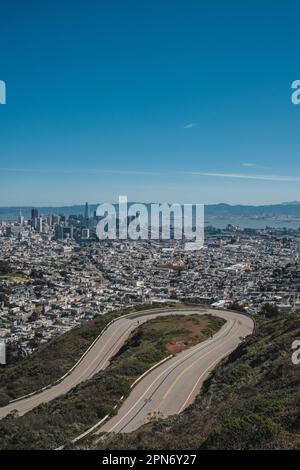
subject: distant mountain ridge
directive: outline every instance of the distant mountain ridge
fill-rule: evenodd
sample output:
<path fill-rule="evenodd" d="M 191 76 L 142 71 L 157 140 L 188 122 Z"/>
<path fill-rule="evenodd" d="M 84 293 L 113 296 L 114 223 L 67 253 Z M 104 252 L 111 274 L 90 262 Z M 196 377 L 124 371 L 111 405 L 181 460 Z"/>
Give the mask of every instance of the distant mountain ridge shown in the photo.
<path fill-rule="evenodd" d="M 249 218 L 256 217 L 281 217 L 285 216 L 290 217 L 300 217 L 300 202 L 295 201 L 278 204 L 264 205 L 253 206 L 255 205 L 231 205 L 226 203 L 212 204 L 205 205 L 205 214 L 206 218 L 212 218 L 251 217 Z M 49 213 L 56 214 L 70 215 L 75 214 L 84 214 L 85 210 L 85 204 L 80 205 L 62 206 L 48 206 L 38 207 L 40 215 L 47 216 Z M 8 221 L 9 220 L 17 220 L 21 208 L 22 215 L 27 219 L 29 219 L 31 214 L 31 207 L 25 206 L 19 207 L 0 207 L 0 220 Z M 89 208 L 91 215 L 96 209 L 98 204 L 90 204 Z M 133 202 L 128 202 L 129 206 L 135 203 Z M 150 205 L 150 203 L 146 203 L 146 205 Z"/>

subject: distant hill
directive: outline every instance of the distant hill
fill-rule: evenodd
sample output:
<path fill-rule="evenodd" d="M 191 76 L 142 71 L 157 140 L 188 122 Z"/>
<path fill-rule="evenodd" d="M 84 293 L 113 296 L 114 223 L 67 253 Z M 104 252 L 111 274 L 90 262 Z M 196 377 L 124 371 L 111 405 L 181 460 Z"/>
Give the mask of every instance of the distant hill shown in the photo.
<path fill-rule="evenodd" d="M 300 202 L 294 202 L 292 203 L 285 203 L 273 205 L 263 205 L 259 206 L 245 205 L 230 205 L 221 203 L 216 205 L 209 205 L 205 206 L 207 216 L 217 216 L 224 217 L 228 216 L 233 217 L 265 217 L 288 216 L 300 216 Z"/>
<path fill-rule="evenodd" d="M 247 218 L 266 217 L 300 217 L 300 202 L 296 201 L 291 202 L 285 202 L 280 204 L 268 205 L 260 205 L 256 206 L 250 205 L 231 205 L 223 203 L 209 205 L 205 205 L 205 212 L 206 218 L 222 218 L 243 217 Z M 85 208 L 85 204 L 81 205 L 65 206 L 55 207 L 47 206 L 38 208 L 40 213 L 44 216 L 48 215 L 49 213 L 56 214 L 70 215 L 75 214 L 84 214 Z M 17 220 L 21 208 L 23 216 L 27 219 L 30 219 L 31 207 L 0 207 L 0 220 Z M 90 204 L 89 208 L 91 215 L 96 209 L 98 204 Z M 131 201 L 129 205 L 134 204 Z"/>

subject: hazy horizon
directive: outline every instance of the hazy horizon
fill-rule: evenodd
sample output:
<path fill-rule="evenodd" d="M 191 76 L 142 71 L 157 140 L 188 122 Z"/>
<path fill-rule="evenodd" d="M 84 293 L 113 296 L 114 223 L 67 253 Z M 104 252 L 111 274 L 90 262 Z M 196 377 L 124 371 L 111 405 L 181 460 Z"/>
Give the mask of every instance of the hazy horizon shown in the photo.
<path fill-rule="evenodd" d="M 88 201 L 68 204 L 60 204 L 56 205 L 50 204 L 40 205 L 36 204 L 22 205 L 23 204 L 15 205 L 10 205 L 4 206 L 0 205 L 0 209 L 13 209 L 17 210 L 21 209 L 42 208 L 58 208 L 85 207 L 86 202 L 88 202 L 89 207 L 95 206 L 107 202 L 113 204 L 118 204 L 118 200 L 113 200 L 111 201 L 102 201 L 97 203 Z M 221 205 L 233 207 L 236 206 L 254 207 L 281 206 L 287 206 L 300 205 L 300 201 L 288 201 L 275 203 L 247 204 L 232 204 L 224 202 L 210 203 L 204 205 L 206 206 L 221 206 Z M 189 204 L 185 201 L 162 201 L 148 200 L 150 201 L 142 200 L 128 200 L 128 204 L 140 203 L 143 204 L 160 204 L 164 203 L 171 204 L 177 203 L 182 205 L 186 203 Z M 193 204 L 202 203 L 199 201 L 195 201 Z"/>

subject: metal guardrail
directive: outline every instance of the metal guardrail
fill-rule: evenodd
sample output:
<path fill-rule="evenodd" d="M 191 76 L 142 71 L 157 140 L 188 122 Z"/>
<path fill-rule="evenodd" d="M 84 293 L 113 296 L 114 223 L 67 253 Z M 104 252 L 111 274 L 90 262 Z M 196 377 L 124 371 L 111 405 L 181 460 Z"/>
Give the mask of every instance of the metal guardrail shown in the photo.
<path fill-rule="evenodd" d="M 131 384 L 130 389 L 134 388 L 143 378 L 155 369 L 165 362 L 173 357 L 175 357 L 171 354 L 155 364 L 145 372 L 141 375 Z M 85 437 L 91 433 L 107 420 L 110 416 L 108 413 L 107 415 L 94 425 L 72 440 L 71 439 L 71 443 L 75 443 Z M 63 445 L 54 450 L 62 450 L 65 446 Z M 120 402 L 124 399 L 124 395 L 119 399 L 119 403 Z M 114 410 L 117 408 L 118 404 L 114 405 Z"/>
<path fill-rule="evenodd" d="M 175 308 L 174 307 L 164 308 L 150 309 L 138 312 L 134 312 L 127 315 L 126 317 L 134 319 L 142 316 L 146 316 L 150 313 L 165 313 L 183 310 L 186 311 L 188 310 L 193 311 L 205 310 L 212 307 L 208 306 L 199 305 L 191 304 L 183 307 L 179 307 Z M 173 357 L 173 353 L 152 366 L 145 372 L 141 375 L 131 384 L 130 389 L 134 388 L 143 378 L 155 369 L 165 362 Z M 71 442 L 73 443 L 77 442 L 91 433 L 107 420 L 111 416 L 107 415 L 97 423 L 75 438 Z M 229 311 L 229 312 L 242 315 L 247 316 L 252 319 L 254 326 L 254 331 L 256 327 L 256 323 L 254 318 L 250 314 L 229 309 L 213 308 L 213 310 L 225 312 Z M 64 446 L 62 446 L 55 450 L 60 450 L 64 448 Z M 123 400 L 124 396 L 122 396 L 119 401 L 120 402 Z M 117 404 L 113 407 L 116 409 L 118 405 Z M 122 316 L 117 319 L 125 317 L 125 316 Z"/>
<path fill-rule="evenodd" d="M 104 327 L 91 344 L 74 365 L 61 377 L 52 383 L 47 385 L 42 388 L 30 393 L 9 401 L 9 404 L 14 403 L 41 393 L 46 390 L 62 382 L 66 377 L 70 375 L 73 371 L 82 361 L 100 338 L 109 327 L 114 323 L 119 320 L 123 318 L 130 318 L 134 319 L 142 316 L 146 316 L 152 313 L 166 313 L 174 311 L 186 310 L 187 308 L 192 311 L 202 309 L 204 310 L 212 307 L 194 304 L 186 304 L 186 306 L 180 307 L 152 308 L 134 312 L 122 315 L 113 319 L 109 322 Z M 254 325 L 254 333 L 256 329 L 256 323 L 254 318 L 250 314 L 242 312 L 232 311 L 229 309 L 214 308 L 214 310 L 224 311 L 228 311 L 250 317 L 253 321 Z"/>
<path fill-rule="evenodd" d="M 137 318 L 144 315 L 149 315 L 149 313 L 157 313 L 172 310 L 175 308 L 152 308 L 154 309 L 143 310 L 136 312 L 131 312 L 127 314 L 121 315 L 107 323 L 91 344 L 74 365 L 61 377 L 55 381 L 37 390 L 24 395 L 15 399 L 9 401 L 9 404 L 18 402 L 24 399 L 29 398 L 38 394 L 58 384 L 64 380 L 68 376 L 72 373 L 75 368 L 79 365 L 96 343 L 108 328 L 114 323 L 119 320 L 123 318 Z"/>

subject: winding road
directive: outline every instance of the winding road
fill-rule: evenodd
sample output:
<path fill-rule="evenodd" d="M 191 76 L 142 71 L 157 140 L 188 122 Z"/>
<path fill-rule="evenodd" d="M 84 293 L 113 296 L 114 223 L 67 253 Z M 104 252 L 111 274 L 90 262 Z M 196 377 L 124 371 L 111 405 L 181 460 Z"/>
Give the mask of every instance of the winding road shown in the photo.
<path fill-rule="evenodd" d="M 131 394 L 124 402 L 118 411 L 117 415 L 105 423 L 97 432 L 130 432 L 136 429 L 154 416 L 166 416 L 180 412 L 193 401 L 207 375 L 220 360 L 234 350 L 244 337 L 252 333 L 254 326 L 252 319 L 239 313 L 194 307 L 172 308 L 144 310 L 121 317 L 115 321 L 107 328 L 72 371 L 60 382 L 32 396 L 11 403 L 4 407 L 0 408 L 0 419 L 15 410 L 22 415 L 36 407 L 66 393 L 81 382 L 87 380 L 108 366 L 110 360 L 122 346 L 133 330 L 139 325 L 151 319 L 161 316 L 171 315 L 210 314 L 224 318 L 226 322 L 222 327 L 212 338 L 178 354 L 153 370 L 140 381 L 132 390 Z"/>

